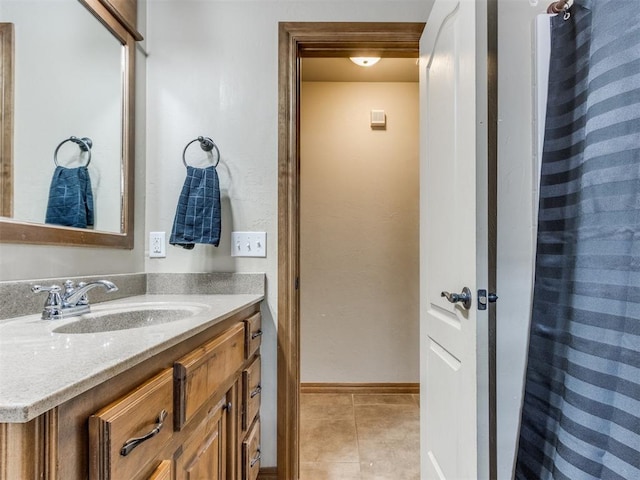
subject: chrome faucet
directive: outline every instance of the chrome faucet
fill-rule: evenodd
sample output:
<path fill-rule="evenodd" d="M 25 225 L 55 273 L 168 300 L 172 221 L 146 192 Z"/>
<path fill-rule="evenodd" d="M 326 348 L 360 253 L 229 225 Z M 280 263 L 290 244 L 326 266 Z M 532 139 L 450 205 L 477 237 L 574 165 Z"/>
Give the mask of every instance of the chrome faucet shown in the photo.
<path fill-rule="evenodd" d="M 107 280 L 100 280 L 87 283 L 81 282 L 76 286 L 73 281 L 67 280 L 64 284 L 64 290 L 58 285 L 53 285 L 46 287 L 38 285 L 34 285 L 31 289 L 33 293 L 48 292 L 41 318 L 44 320 L 49 320 L 60 319 L 83 314 L 90 312 L 90 307 L 87 296 L 87 292 L 93 288 L 100 286 L 104 287 L 109 292 L 113 292 L 119 289 L 114 283 Z"/>

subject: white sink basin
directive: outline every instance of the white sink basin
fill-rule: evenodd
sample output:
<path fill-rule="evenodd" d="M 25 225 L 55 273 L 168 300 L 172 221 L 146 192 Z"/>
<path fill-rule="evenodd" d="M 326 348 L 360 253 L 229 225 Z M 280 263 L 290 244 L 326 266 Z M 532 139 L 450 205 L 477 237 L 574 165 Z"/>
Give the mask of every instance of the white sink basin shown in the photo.
<path fill-rule="evenodd" d="M 52 333 L 67 334 L 82 334 L 106 332 L 154 326 L 185 319 L 195 315 L 203 311 L 204 306 L 194 305 L 150 304 L 141 304 L 128 306 L 120 305 L 116 308 L 107 308 L 86 314 L 53 329 Z"/>

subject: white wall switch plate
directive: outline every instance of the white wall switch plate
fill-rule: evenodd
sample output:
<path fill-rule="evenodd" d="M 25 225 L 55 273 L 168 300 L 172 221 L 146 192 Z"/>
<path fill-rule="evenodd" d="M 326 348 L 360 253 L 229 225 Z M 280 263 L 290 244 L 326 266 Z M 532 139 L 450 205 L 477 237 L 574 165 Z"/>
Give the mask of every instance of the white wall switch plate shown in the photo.
<path fill-rule="evenodd" d="M 166 232 L 149 232 L 149 258 L 155 258 L 166 257 Z"/>
<path fill-rule="evenodd" d="M 266 232 L 232 232 L 231 237 L 231 246 L 232 256 L 237 257 L 266 257 Z"/>

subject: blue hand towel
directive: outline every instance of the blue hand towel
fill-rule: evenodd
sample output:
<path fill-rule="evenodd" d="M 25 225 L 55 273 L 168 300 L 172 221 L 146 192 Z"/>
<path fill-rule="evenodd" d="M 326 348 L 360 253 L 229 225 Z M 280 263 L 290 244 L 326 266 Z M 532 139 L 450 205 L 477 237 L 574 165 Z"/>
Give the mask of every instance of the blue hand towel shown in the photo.
<path fill-rule="evenodd" d="M 94 224 L 94 204 L 89 173 L 86 167 L 69 168 L 56 166 L 50 186 L 45 222 L 49 224 L 85 228 Z"/>
<path fill-rule="evenodd" d="M 221 228 L 221 214 L 219 180 L 215 167 L 199 168 L 187 166 L 187 175 L 179 199 L 169 244 L 181 246 L 186 249 L 194 249 L 194 243 L 211 244 L 217 247 L 219 244 Z"/>

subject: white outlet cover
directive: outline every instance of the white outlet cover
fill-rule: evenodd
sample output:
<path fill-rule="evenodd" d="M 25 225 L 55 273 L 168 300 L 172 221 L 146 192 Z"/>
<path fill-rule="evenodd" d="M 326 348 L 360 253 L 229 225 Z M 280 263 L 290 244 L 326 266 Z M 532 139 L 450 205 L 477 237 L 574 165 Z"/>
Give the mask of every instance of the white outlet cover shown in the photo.
<path fill-rule="evenodd" d="M 166 232 L 149 232 L 149 258 L 162 258 L 166 257 Z"/>

